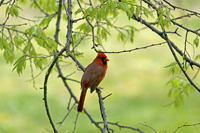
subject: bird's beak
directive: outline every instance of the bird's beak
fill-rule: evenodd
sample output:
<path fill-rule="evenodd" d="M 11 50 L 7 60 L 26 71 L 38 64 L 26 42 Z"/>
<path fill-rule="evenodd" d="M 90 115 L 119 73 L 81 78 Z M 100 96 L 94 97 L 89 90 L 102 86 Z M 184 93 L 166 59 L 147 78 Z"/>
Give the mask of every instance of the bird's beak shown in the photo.
<path fill-rule="evenodd" d="M 105 61 L 109 61 L 109 59 L 107 57 L 104 61 L 107 62 Z"/>

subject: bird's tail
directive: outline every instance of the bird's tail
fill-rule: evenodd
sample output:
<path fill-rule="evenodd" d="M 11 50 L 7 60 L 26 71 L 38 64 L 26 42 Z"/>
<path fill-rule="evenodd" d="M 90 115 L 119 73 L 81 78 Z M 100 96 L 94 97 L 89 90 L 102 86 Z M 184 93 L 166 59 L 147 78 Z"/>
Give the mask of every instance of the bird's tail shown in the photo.
<path fill-rule="evenodd" d="M 80 112 L 82 112 L 85 98 L 87 90 L 88 89 L 83 87 L 82 90 L 80 97 L 80 99 L 78 105 L 77 111 Z"/>

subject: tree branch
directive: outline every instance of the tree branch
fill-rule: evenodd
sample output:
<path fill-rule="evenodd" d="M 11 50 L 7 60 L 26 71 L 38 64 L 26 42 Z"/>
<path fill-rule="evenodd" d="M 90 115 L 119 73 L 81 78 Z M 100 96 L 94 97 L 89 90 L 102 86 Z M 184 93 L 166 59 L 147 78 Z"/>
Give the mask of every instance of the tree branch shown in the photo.
<path fill-rule="evenodd" d="M 177 128 L 173 133 L 175 133 L 181 128 L 190 126 L 194 126 L 196 129 L 196 125 L 200 125 L 200 123 L 193 124 L 189 124 L 189 125 L 185 123 L 185 124 Z"/>
<path fill-rule="evenodd" d="M 56 54 L 52 63 L 48 69 L 48 70 L 45 76 L 44 85 L 43 90 L 44 88 L 44 99 L 43 97 L 44 102 L 47 115 L 49 119 L 51 125 L 55 133 L 59 133 L 58 132 L 54 124 L 52 118 L 51 120 L 51 116 L 49 110 L 47 98 L 47 85 L 48 79 L 52 69 L 53 69 L 54 64 L 57 62 L 59 56 L 65 51 L 65 46 L 57 55 Z"/>
<path fill-rule="evenodd" d="M 56 65 L 58 70 L 59 76 L 59 78 L 60 76 L 65 86 L 69 92 L 70 96 L 74 99 L 77 104 L 78 102 L 78 100 L 74 94 L 70 87 L 67 83 L 63 74 L 62 73 L 61 69 L 60 68 L 58 63 L 57 65 Z M 91 121 L 91 122 L 95 124 L 95 126 L 101 130 L 102 132 L 102 129 L 99 125 L 91 116 L 87 111 L 88 110 L 84 109 L 85 114 L 86 114 Z M 77 65 L 78 63 L 79 68 L 83 69 L 81 70 L 85 70 L 85 69 L 77 59 L 71 54 L 68 55 L 76 62 Z"/>
<path fill-rule="evenodd" d="M 192 60 L 185 55 L 184 54 L 170 39 L 169 41 L 171 45 L 176 51 L 177 52 L 182 56 L 184 55 L 185 59 L 190 65 L 194 65 L 200 68 L 200 64 Z M 165 36 L 162 34 L 164 33 L 158 30 L 149 23 L 147 22 L 146 22 L 143 18 L 142 23 L 154 32 L 159 35 L 159 36 L 165 40 L 166 40 Z M 140 22 L 140 17 L 136 18 L 136 16 L 137 15 L 133 14 L 132 19 L 136 20 L 136 21 Z"/>
<path fill-rule="evenodd" d="M 191 79 L 186 72 L 179 61 L 176 55 L 176 54 L 173 49 L 170 41 L 164 29 L 164 35 L 166 38 L 166 40 L 171 51 L 176 61 L 184 74 L 192 86 L 193 85 L 196 89 L 196 90 L 200 92 L 200 90 L 196 85 Z"/>
<path fill-rule="evenodd" d="M 65 8 L 66 14 L 68 15 L 68 19 L 67 32 L 67 40 L 66 44 L 67 48 L 66 46 L 66 52 L 69 52 L 70 50 L 70 45 L 72 41 L 71 42 L 72 34 L 73 23 L 72 16 L 72 5 L 71 0 L 68 0 L 67 4 L 68 2 L 68 9 L 67 9 L 65 4 L 65 0 L 63 0 L 63 4 Z"/>
<path fill-rule="evenodd" d="M 176 8 L 179 9 L 183 10 L 184 11 L 191 12 L 191 13 L 200 15 L 200 13 L 193 11 L 183 8 L 176 6 L 172 5 L 171 3 L 166 0 L 162 0 L 165 2 L 175 10 Z"/>
<path fill-rule="evenodd" d="M 59 0 L 58 12 L 57 15 L 58 13 L 56 24 L 56 31 L 54 36 L 55 40 L 55 43 L 56 41 L 59 45 L 58 35 L 59 37 L 60 26 L 60 22 L 62 10 L 62 0 Z"/>
<path fill-rule="evenodd" d="M 107 118 L 104 105 L 103 100 L 100 89 L 97 88 L 96 91 L 98 95 L 99 99 L 99 102 L 101 114 L 103 119 L 104 123 L 103 133 L 106 133 L 106 129 L 108 132 L 109 133 L 109 131 L 107 123 Z"/>
<path fill-rule="evenodd" d="M 132 128 L 134 127 L 120 125 L 119 122 L 114 122 L 116 123 L 112 122 L 106 122 L 111 125 L 115 125 L 119 127 L 121 129 L 122 128 L 129 129 L 140 132 L 141 133 L 146 133 L 137 128 Z M 101 124 L 102 123 L 104 122 L 97 122 Z"/>

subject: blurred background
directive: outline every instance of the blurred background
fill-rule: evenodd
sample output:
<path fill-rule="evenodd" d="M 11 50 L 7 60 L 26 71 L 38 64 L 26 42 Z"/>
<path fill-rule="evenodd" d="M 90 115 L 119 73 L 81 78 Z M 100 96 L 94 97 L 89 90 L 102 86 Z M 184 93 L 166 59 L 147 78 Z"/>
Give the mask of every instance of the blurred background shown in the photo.
<path fill-rule="evenodd" d="M 105 96 L 111 93 L 113 94 L 104 100 L 108 121 L 113 122 L 119 122 L 119 124 L 134 127 L 148 133 L 154 133 L 154 131 L 144 125 L 146 124 L 156 130 L 157 133 L 172 133 L 179 127 L 185 124 L 191 124 L 200 123 L 200 94 L 196 91 L 190 94 L 185 100 L 184 105 L 177 109 L 172 105 L 168 105 L 174 101 L 166 96 L 169 90 L 166 85 L 167 81 L 173 77 L 167 73 L 169 69 L 164 67 L 170 64 L 174 59 L 166 43 L 159 46 L 157 46 L 131 52 L 132 53 L 111 54 L 107 54 L 110 61 L 108 63 L 108 70 L 105 78 L 99 86 L 104 88 L 101 95 Z M 31 70 L 27 62 L 27 68 L 20 77 L 15 70 L 12 72 L 13 66 L 6 63 L 3 54 L 1 50 L 0 55 L 0 80 L 1 84 L 0 95 L 0 133 L 44 133 L 52 130 L 44 108 L 43 95 L 43 90 L 38 88 L 42 88 L 46 69 L 35 79 L 35 85 L 37 89 L 33 88 L 33 83 L 31 79 Z M 60 122 L 68 112 L 67 108 L 70 97 L 60 78 L 58 78 L 58 74 L 54 71 L 50 76 L 48 84 L 48 99 L 50 112 L 55 123 Z M 143 29 L 138 32 L 135 32 L 134 43 L 127 42 L 126 44 L 117 41 L 117 36 L 116 32 L 111 30 L 111 36 L 109 36 L 107 42 L 103 42 L 104 48 L 108 51 L 116 51 L 140 47 L 152 44 L 163 42 L 158 36 L 147 29 Z M 98 122 L 102 120 L 99 110 L 98 98 L 96 93 L 87 93 L 85 104 L 84 106 L 94 119 Z M 78 51 L 84 53 L 84 57 L 78 59 L 85 67 L 95 59 L 96 53 L 91 48 L 92 44 L 92 40 L 86 40 L 78 47 Z M 85 114 L 80 114 L 76 126 L 76 133 L 85 132 L 83 133 L 99 132 L 99 130 L 93 125 Z M 77 69 L 76 64 L 70 59 L 66 58 L 61 66 L 64 75 L 68 75 L 74 73 L 70 78 L 80 80 L 82 76 L 83 72 Z M 74 122 L 76 118 L 77 112 L 75 107 L 61 126 L 55 124 L 60 133 L 72 132 L 74 127 Z M 174 4 L 200 13 L 200 1 L 196 0 L 173 0 Z M 40 12 L 24 6 L 20 14 L 25 17 L 33 17 L 30 19 L 36 19 L 40 16 Z M 144 26 L 132 20 L 128 21 L 127 17 L 121 14 L 116 24 L 121 27 L 125 22 L 139 29 L 143 28 Z M 179 22 L 192 29 L 196 29 L 200 26 L 199 19 L 189 18 Z M 175 35 L 170 36 L 180 48 L 183 48 L 185 32 L 178 30 L 179 34 L 183 36 L 182 38 Z M 177 133 L 200 133 L 200 126 L 193 127 L 184 127 L 178 130 Z M 65 45 L 66 28 L 67 24 L 66 21 L 61 23 L 61 27 L 60 38 L 61 42 Z M 68 82 L 78 99 L 81 91 L 79 84 L 69 81 Z M 109 127 L 114 129 L 116 133 L 135 132 L 127 129 L 120 129 L 115 126 L 109 125 Z M 55 20 L 50 25 L 51 29 L 45 32 L 49 35 L 53 37 L 55 30 Z M 4 15 L 5 9 L 1 8 L 0 11 L 3 12 L 0 16 L 1 23 L 5 20 Z M 189 36 L 188 40 L 192 42 L 195 36 Z M 41 72 L 34 69 L 34 76 Z M 200 79 L 199 75 L 196 80 L 197 84 Z M 184 14 L 183 12 L 177 12 L 177 15 Z M 12 24 L 12 18 L 7 22 Z M 18 20 L 17 23 L 23 22 L 23 20 Z M 198 48 L 196 54 L 200 53 Z M 72 99 L 71 105 L 75 102 Z M 37 49 L 43 51 L 41 47 Z M 74 28 L 79 25 L 75 24 Z M 194 76 L 191 71 L 191 76 Z M 172 27 L 172 30 L 176 28 Z"/>

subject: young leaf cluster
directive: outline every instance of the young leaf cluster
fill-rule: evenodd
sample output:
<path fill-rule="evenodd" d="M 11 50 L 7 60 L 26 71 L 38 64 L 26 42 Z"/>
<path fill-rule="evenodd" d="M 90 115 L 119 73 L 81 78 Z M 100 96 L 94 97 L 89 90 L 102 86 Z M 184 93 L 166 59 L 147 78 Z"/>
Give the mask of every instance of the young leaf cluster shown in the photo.
<path fill-rule="evenodd" d="M 170 24 L 171 26 L 171 22 L 170 15 L 172 17 L 174 16 L 170 14 L 170 9 L 166 8 L 162 6 L 159 6 L 158 10 L 157 8 L 158 17 L 156 21 L 158 21 L 157 26 L 161 26 L 162 29 L 169 28 Z"/>
<path fill-rule="evenodd" d="M 175 108 L 179 108 L 183 103 L 184 105 L 185 96 L 189 96 L 189 93 L 194 92 L 195 89 L 194 88 L 187 80 L 180 78 L 173 78 L 167 82 L 167 86 L 170 88 L 168 93 L 168 97 L 170 98 L 173 97 L 174 99 L 174 106 Z"/>

